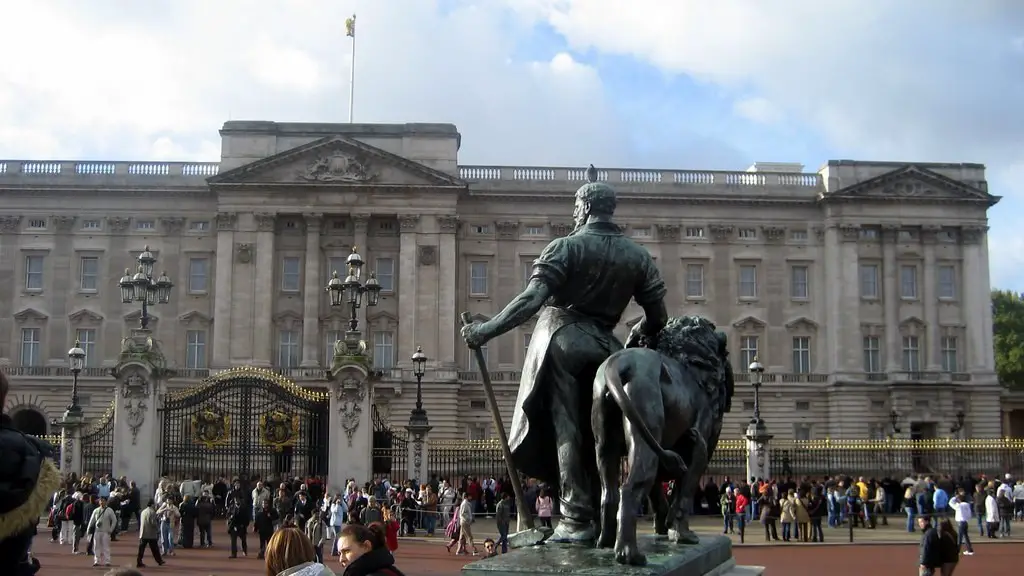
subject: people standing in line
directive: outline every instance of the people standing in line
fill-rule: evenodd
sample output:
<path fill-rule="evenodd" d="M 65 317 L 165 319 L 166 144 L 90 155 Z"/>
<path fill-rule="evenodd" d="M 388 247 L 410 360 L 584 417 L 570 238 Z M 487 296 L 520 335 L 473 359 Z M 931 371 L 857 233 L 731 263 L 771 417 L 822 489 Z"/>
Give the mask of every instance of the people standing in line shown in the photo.
<path fill-rule="evenodd" d="M 969 534 L 969 523 L 972 517 L 972 509 L 971 504 L 965 501 L 965 492 L 961 487 L 949 502 L 949 507 L 953 509 L 957 530 L 957 539 L 958 547 L 966 545 L 965 555 L 973 555 L 974 551 Z"/>
<path fill-rule="evenodd" d="M 157 511 L 154 500 L 150 500 L 140 514 L 139 525 L 139 542 L 136 567 L 141 568 L 145 567 L 143 561 L 145 550 L 148 547 L 152 553 L 153 558 L 159 566 L 163 566 L 165 563 L 161 555 L 158 542 L 160 534 L 160 530 Z"/>
<path fill-rule="evenodd" d="M 247 556 L 247 528 L 250 521 L 249 516 L 250 508 L 242 501 L 242 497 L 236 496 L 228 509 L 227 530 L 230 537 L 230 558 L 237 558 L 239 542 L 243 556 Z"/>
<path fill-rule="evenodd" d="M 94 556 L 93 566 L 111 566 L 110 549 L 111 537 L 118 521 L 116 514 L 108 506 L 108 498 L 100 496 L 99 507 L 94 510 L 87 527 L 87 533 L 92 534 L 92 544 Z"/>

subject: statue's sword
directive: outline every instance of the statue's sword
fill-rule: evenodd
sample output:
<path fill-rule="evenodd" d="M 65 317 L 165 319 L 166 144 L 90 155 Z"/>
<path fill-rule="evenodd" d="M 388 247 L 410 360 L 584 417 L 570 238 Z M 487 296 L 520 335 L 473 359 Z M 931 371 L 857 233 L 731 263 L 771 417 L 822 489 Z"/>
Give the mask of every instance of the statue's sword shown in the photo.
<path fill-rule="evenodd" d="M 534 520 L 525 500 L 519 474 L 513 460 L 508 438 L 496 400 L 483 352 L 479 347 L 470 346 L 480 372 L 489 410 L 491 414 L 493 424 L 498 434 L 504 459 L 515 497 L 517 513 L 517 534 L 509 536 L 509 544 L 514 547 L 526 546 L 541 543 L 550 535 L 549 529 L 539 529 L 535 528 Z M 471 315 L 467 312 L 462 312 L 461 319 L 464 326 L 472 323 Z"/>

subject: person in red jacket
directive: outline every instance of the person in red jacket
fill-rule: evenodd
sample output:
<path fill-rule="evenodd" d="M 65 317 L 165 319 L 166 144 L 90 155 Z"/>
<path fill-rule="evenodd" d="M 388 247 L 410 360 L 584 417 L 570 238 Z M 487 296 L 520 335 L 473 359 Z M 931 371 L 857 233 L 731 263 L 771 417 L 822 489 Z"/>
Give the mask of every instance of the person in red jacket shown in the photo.
<path fill-rule="evenodd" d="M 394 517 L 390 508 L 383 508 L 383 522 L 385 534 L 386 547 L 392 552 L 396 551 L 398 547 L 398 539 L 400 528 L 400 524 Z"/>
<path fill-rule="evenodd" d="M 748 491 L 745 487 L 737 490 L 735 505 L 736 519 L 738 523 L 738 527 L 741 534 L 743 533 L 745 527 L 747 507 L 750 505 L 750 499 Z"/>

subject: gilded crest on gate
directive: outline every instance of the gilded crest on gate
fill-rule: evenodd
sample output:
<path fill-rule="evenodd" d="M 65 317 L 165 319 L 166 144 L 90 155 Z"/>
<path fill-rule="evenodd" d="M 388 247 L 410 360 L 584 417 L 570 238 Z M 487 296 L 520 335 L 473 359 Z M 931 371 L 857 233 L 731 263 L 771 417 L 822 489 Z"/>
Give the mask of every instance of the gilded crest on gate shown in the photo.
<path fill-rule="evenodd" d="M 281 451 L 285 446 L 293 446 L 296 442 L 299 435 L 300 419 L 299 415 L 291 415 L 280 410 L 276 410 L 260 416 L 260 428 L 262 441 L 277 451 Z"/>
<path fill-rule="evenodd" d="M 208 449 L 212 449 L 219 445 L 229 444 L 230 430 L 230 417 L 209 406 L 191 417 L 192 441 L 203 446 Z"/>

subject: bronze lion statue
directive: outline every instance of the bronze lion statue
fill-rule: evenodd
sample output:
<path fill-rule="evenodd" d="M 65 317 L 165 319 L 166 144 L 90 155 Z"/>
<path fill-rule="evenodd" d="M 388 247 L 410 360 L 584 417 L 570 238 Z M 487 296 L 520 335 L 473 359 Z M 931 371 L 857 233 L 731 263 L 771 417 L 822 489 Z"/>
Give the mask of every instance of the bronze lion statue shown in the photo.
<path fill-rule="evenodd" d="M 637 546 L 635 512 L 648 494 L 654 504 L 655 532 L 681 544 L 696 544 L 699 538 L 689 529 L 690 500 L 718 442 L 724 413 L 729 411 L 734 388 L 733 373 L 728 359 L 727 338 L 707 318 L 688 316 L 669 319 L 654 343 L 644 342 L 637 324 L 626 343 L 630 346 L 611 355 L 598 369 L 593 388 L 592 422 L 601 486 L 599 547 L 614 547 L 617 562 L 630 565 L 645 565 L 646 559 Z M 660 482 L 674 480 L 671 502 L 665 501 Z M 621 461 L 625 456 L 629 472 L 620 487 Z"/>

